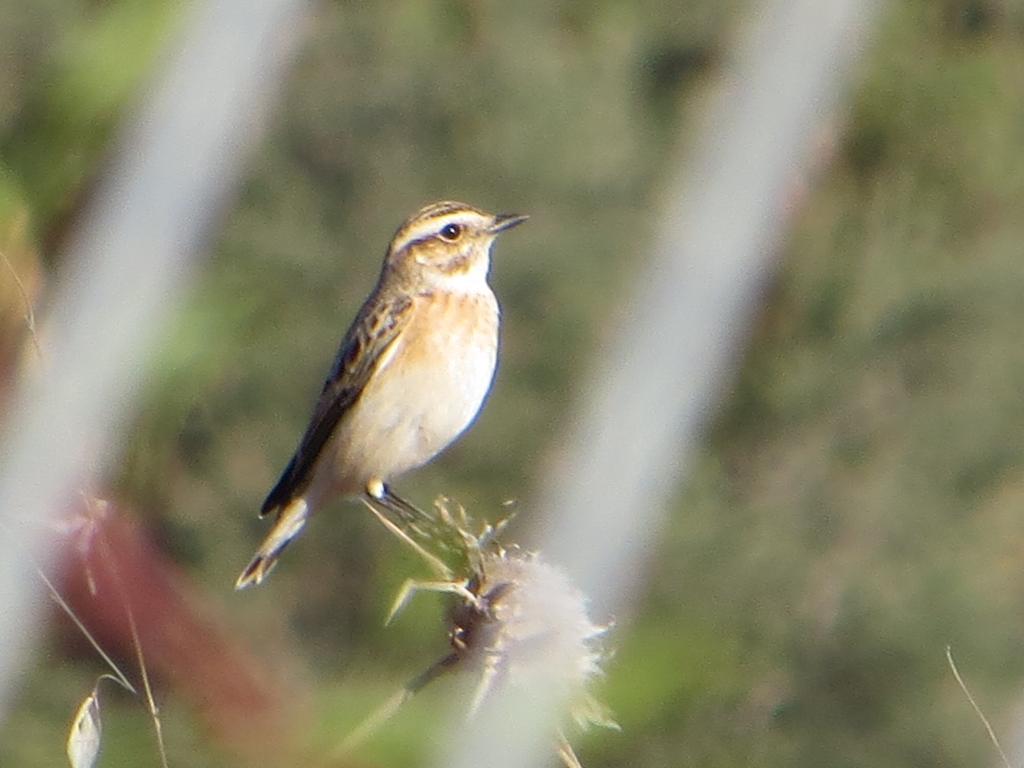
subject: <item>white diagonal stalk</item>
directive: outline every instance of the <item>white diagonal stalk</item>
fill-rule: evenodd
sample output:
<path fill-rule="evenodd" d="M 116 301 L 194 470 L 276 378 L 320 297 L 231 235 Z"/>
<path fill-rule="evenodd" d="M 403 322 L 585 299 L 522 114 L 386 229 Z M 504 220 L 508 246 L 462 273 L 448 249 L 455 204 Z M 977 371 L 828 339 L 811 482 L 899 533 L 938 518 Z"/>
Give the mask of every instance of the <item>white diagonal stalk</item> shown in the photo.
<path fill-rule="evenodd" d="M 544 520 L 537 547 L 549 562 L 563 565 L 592 602 L 596 616 L 623 614 L 663 520 L 669 496 L 683 479 L 703 425 L 740 348 L 772 254 L 783 234 L 790 191 L 807 175 L 814 134 L 832 114 L 843 91 L 845 72 L 860 50 L 877 2 L 853 0 L 766 0 L 750 6 L 744 29 L 685 167 L 666 195 L 659 236 L 618 335 L 597 359 L 603 361 L 568 432 L 561 468 L 552 474 L 535 507 Z M 471 728 L 453 729 L 452 746 L 439 765 L 467 768 L 485 762 L 493 768 L 537 766 L 553 760 L 562 705 L 557 659 L 546 674 L 534 675 L 534 685 L 498 689 L 483 705 Z M 538 622 L 557 627 L 557 617 L 538 617 Z"/>
<path fill-rule="evenodd" d="M 129 416 L 146 367 L 148 349 L 173 306 L 212 217 L 239 173 L 241 156 L 283 71 L 303 0 L 215 0 L 197 5 L 168 63 L 121 140 L 113 162 L 63 260 L 65 271 L 49 302 L 53 310 L 45 320 L 45 370 L 19 385 L 4 424 L 0 455 L 0 528 L 6 532 L 0 539 L 0 697 L 0 717 L 4 712 L 45 601 L 34 563 L 49 561 L 49 522 L 117 451 L 116 430 Z"/>

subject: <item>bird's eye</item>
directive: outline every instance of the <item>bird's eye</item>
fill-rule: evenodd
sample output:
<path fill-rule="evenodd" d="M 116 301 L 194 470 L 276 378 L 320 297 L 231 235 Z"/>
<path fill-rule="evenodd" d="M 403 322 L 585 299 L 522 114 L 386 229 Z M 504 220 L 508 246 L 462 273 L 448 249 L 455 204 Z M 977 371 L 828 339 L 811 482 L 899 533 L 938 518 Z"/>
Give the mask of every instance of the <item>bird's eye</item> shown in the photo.
<path fill-rule="evenodd" d="M 454 242 L 460 237 L 463 232 L 463 226 L 456 223 L 449 223 L 440 230 L 440 237 L 447 242 Z"/>

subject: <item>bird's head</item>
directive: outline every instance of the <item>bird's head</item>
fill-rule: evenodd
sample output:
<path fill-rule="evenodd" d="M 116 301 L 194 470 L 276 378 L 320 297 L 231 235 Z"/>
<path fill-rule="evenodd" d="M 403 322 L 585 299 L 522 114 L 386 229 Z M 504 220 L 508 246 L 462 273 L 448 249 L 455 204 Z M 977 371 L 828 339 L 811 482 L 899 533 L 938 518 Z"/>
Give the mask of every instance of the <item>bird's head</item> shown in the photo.
<path fill-rule="evenodd" d="M 444 201 L 426 206 L 413 215 L 398 229 L 393 238 L 386 259 L 387 266 L 400 271 L 426 286 L 454 289 L 460 286 L 472 287 L 485 284 L 489 267 L 490 248 L 498 234 L 525 221 L 528 216 L 516 214 L 490 214 L 463 203 Z"/>

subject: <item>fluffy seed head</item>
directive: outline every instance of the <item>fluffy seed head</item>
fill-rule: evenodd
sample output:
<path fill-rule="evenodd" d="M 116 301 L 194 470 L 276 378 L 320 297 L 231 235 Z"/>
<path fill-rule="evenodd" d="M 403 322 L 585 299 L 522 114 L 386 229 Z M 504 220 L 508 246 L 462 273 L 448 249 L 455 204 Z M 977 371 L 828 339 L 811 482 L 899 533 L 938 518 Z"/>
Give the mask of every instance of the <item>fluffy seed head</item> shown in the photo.
<path fill-rule="evenodd" d="M 594 624 L 587 614 L 586 600 L 561 569 L 545 562 L 537 555 L 517 550 L 492 549 L 481 556 L 476 577 L 469 584 L 478 601 L 462 603 L 453 618 L 452 642 L 458 647 L 461 643 L 468 654 L 482 659 L 482 673 L 471 709 L 475 710 L 497 685 L 533 686 L 539 677 L 559 692 L 559 698 L 586 706 L 571 707 L 578 720 L 610 725 L 610 717 L 593 717 L 592 701 L 587 695 L 587 687 L 601 674 L 604 655 L 600 641 L 608 628 Z"/>
<path fill-rule="evenodd" d="M 607 656 L 602 644 L 608 627 L 595 624 L 587 614 L 587 601 L 563 570 L 545 562 L 539 555 L 514 547 L 503 547 L 499 542 L 509 518 L 479 527 L 461 506 L 442 497 L 414 523 L 404 519 L 393 524 L 400 537 L 417 549 L 441 580 L 423 582 L 407 581 L 394 602 L 388 621 L 399 612 L 415 592 L 423 590 L 453 594 L 459 599 L 451 614 L 449 638 L 453 650 L 419 675 L 367 719 L 352 734 L 345 744 L 351 749 L 391 716 L 402 704 L 440 674 L 452 668 L 473 669 L 480 676 L 469 709 L 471 717 L 491 694 L 508 685 L 536 691 L 539 684 L 569 705 L 569 715 L 580 729 L 591 725 L 619 729 L 608 710 L 589 690 Z M 581 767 L 562 729 L 562 723 L 551 724 L 557 735 L 555 750 L 567 768 Z"/>

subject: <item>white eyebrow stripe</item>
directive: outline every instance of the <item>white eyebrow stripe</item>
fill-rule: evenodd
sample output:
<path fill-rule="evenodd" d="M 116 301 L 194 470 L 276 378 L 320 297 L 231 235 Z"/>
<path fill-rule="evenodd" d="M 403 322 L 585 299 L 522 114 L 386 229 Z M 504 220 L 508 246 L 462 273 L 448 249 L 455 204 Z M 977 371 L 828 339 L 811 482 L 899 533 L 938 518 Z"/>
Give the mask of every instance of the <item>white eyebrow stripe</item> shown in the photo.
<path fill-rule="evenodd" d="M 486 217 L 472 211 L 454 211 L 412 223 L 400 234 L 395 243 L 395 249 L 400 250 L 411 243 L 437 234 L 446 225 L 450 223 L 457 223 L 465 226 L 480 225 L 486 221 Z"/>

